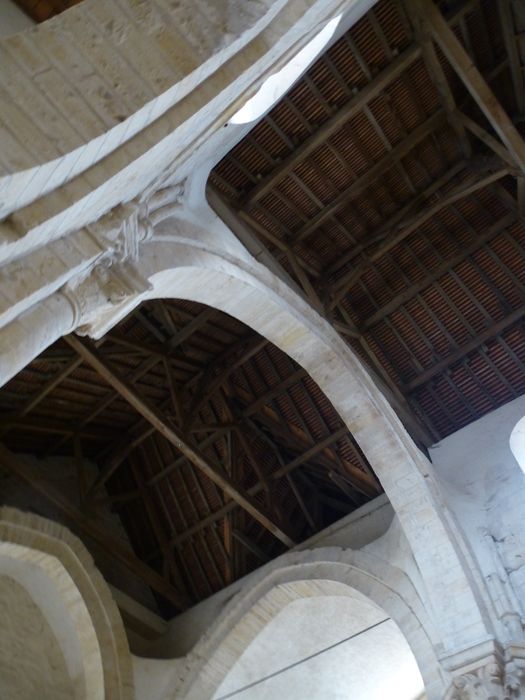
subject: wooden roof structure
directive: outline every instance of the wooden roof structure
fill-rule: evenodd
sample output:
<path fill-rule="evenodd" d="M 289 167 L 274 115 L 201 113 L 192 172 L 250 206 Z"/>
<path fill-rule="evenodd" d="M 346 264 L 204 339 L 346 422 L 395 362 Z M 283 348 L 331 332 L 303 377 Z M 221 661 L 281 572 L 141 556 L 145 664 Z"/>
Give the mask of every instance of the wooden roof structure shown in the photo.
<path fill-rule="evenodd" d="M 1 463 L 49 499 L 78 534 L 93 538 L 133 574 L 146 581 L 158 595 L 162 610 L 168 615 L 202 599 L 378 495 L 382 490 L 369 464 L 335 410 L 307 373 L 274 345 L 226 314 L 196 303 L 172 300 L 145 303 L 96 344 L 71 335 L 53 345 L 0 390 L 0 433 L 8 451 Z M 29 451 L 39 456 L 70 455 L 77 463 L 81 508 L 73 508 L 43 480 L 39 481 L 12 456 Z M 107 500 L 105 485 L 112 510 L 119 514 L 137 558 L 132 564 L 109 534 L 96 531 L 96 504 Z M 96 481 L 87 484 L 81 468 L 84 457 L 96 461 L 100 470 Z"/>
<path fill-rule="evenodd" d="M 525 113 L 525 2 L 521 0 L 471 0 L 433 4 L 428 0 L 382 0 L 323 54 L 289 92 L 212 171 L 209 182 L 210 200 L 221 198 L 232 216 L 247 226 L 387 388 L 405 424 L 422 449 L 525 391 L 523 318 L 525 309 L 525 144 L 521 135 Z M 126 569 L 152 587 L 166 616 L 202 599 L 379 494 L 382 490 L 366 459 L 329 402 L 305 371 L 269 342 L 224 313 L 187 301 L 170 300 L 145 303 L 97 344 L 70 336 L 48 349 L 0 391 L 0 432 L 7 449 L 1 463 L 51 500 L 77 532 L 98 540 Z M 82 508 L 73 507 L 15 459 L 28 449 L 38 455 L 71 455 L 77 462 Z M 134 549 L 133 556 L 100 530 L 88 506 L 106 498 L 120 517 Z M 95 483 L 83 483 L 82 458 L 87 456 L 100 466 Z"/>
<path fill-rule="evenodd" d="M 521 0 L 442 2 L 437 6 L 428 0 L 381 0 L 348 32 L 337 41 L 287 94 L 212 171 L 210 186 L 247 225 L 361 356 L 410 404 L 414 416 L 423 423 L 432 441 L 439 440 L 525 391 L 524 288 L 525 207 L 523 122 L 525 117 L 524 64 L 525 4 Z"/>

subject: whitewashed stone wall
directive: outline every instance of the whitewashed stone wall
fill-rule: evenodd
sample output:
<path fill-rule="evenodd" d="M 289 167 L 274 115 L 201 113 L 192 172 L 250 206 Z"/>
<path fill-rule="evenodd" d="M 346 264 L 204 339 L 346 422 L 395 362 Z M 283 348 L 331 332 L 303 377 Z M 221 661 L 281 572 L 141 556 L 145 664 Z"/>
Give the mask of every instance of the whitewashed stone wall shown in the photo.
<path fill-rule="evenodd" d="M 38 697 L 44 700 L 69 700 L 78 697 L 56 637 L 39 607 L 29 595 L 24 587 L 9 576 L 0 576 L 0 618 L 3 622 L 0 626 L 0 697 L 27 700 Z"/>
<path fill-rule="evenodd" d="M 507 656 L 515 655 L 523 660 L 525 648 L 524 626 L 525 620 L 525 477 L 510 449 L 510 434 L 516 424 L 525 414 L 525 397 L 521 397 L 494 411 L 435 445 L 431 450 L 431 457 L 434 462 L 449 504 L 462 528 L 481 570 L 498 622 L 498 637 Z M 516 684 L 523 683 L 523 661 L 516 663 Z M 510 697 L 519 697 L 516 690 Z"/>
<path fill-rule="evenodd" d="M 132 700 L 134 694 L 131 657 L 121 618 L 109 589 L 82 543 L 64 527 L 35 515 L 23 513 L 3 506 L 0 510 L 0 576 L 13 580 L 26 591 L 19 605 L 12 613 L 22 617 L 19 621 L 20 629 L 28 629 L 24 611 L 28 597 L 48 624 L 43 631 L 42 645 L 46 643 L 46 636 L 56 639 L 60 652 L 55 648 L 52 654 L 57 663 L 56 672 L 60 675 L 41 679 L 43 690 L 55 684 L 58 696 L 69 686 L 74 700 Z M 18 679 L 16 666 L 7 681 L 14 690 L 28 689 L 25 679 Z M 35 670 L 34 655 L 35 648 L 30 638 L 27 643 L 27 661 Z M 25 654 L 22 641 L 14 631 L 12 644 L 19 643 L 21 660 Z M 41 669 L 45 667 L 46 653 L 53 650 L 40 647 Z M 34 687 L 37 680 L 34 674 L 26 680 Z M 64 662 L 67 673 L 63 673 L 61 658 Z M 4 646 L 9 642 L 3 638 Z"/>

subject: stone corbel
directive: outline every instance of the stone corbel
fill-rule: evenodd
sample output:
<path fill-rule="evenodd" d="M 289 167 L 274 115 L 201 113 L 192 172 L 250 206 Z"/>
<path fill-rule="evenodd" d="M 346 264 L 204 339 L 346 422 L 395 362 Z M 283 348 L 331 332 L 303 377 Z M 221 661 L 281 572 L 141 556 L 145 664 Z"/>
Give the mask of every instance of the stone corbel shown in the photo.
<path fill-rule="evenodd" d="M 126 204 L 119 205 L 98 221 L 88 226 L 88 231 L 96 240 L 99 245 L 116 261 L 121 262 L 125 260 L 138 260 L 140 245 L 152 237 L 155 225 L 169 217 L 182 206 L 185 193 L 185 181 L 167 186 L 144 195 Z"/>
<path fill-rule="evenodd" d="M 151 222 L 144 214 L 143 207 L 134 201 L 130 203 L 118 206 L 97 222 L 88 226 L 89 233 L 106 252 L 104 258 L 120 263 L 129 260 L 136 261 L 139 256 L 140 245 L 153 236 L 153 228 Z"/>
<path fill-rule="evenodd" d="M 185 180 L 178 183 L 161 188 L 150 194 L 146 200 L 142 204 L 144 215 L 153 227 L 174 214 L 183 205 L 185 192 Z"/>

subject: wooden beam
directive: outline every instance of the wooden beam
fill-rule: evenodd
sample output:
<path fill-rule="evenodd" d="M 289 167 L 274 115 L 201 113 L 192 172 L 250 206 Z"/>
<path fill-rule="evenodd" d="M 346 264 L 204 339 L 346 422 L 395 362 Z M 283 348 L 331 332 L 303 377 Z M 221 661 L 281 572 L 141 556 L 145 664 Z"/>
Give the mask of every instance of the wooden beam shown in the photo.
<path fill-rule="evenodd" d="M 498 0 L 497 4 L 502 28 L 504 41 L 511 69 L 511 73 L 515 98 L 519 113 L 522 117 L 525 113 L 525 86 L 523 78 L 521 62 L 517 44 L 515 28 L 512 11 L 512 6 L 510 0 Z"/>
<path fill-rule="evenodd" d="M 268 477 L 272 480 L 277 480 L 284 477 L 313 457 L 324 450 L 326 447 L 342 437 L 347 431 L 347 427 L 338 430 L 306 451 L 301 455 L 281 467 Z M 171 544 L 177 544 L 189 538 L 202 529 L 211 525 L 224 517 L 230 512 L 236 508 L 238 503 L 231 501 L 221 508 L 207 516 L 190 528 L 184 532 L 180 533 L 171 539 Z M 259 482 L 246 492 L 252 497 L 264 489 L 263 483 Z"/>
<path fill-rule="evenodd" d="M 324 270 L 324 276 L 329 277 L 345 266 L 366 249 L 369 244 L 382 240 L 387 232 L 391 231 L 393 227 L 397 226 L 415 211 L 422 210 L 427 204 L 427 200 L 435 194 L 443 187 L 452 180 L 460 173 L 467 168 L 469 162 L 462 160 L 453 166 L 445 173 L 419 192 L 395 213 L 375 231 L 368 237 L 366 241 L 359 244 L 346 253 L 340 256 Z M 333 285 L 334 289 L 338 284 L 343 283 L 344 276 Z"/>
<path fill-rule="evenodd" d="M 434 270 L 404 290 L 384 306 L 380 308 L 360 324 L 363 330 L 367 330 L 384 319 L 415 296 L 479 250 L 513 223 L 517 217 L 516 213 L 511 212 L 505 215 L 454 256 L 444 261 Z"/>
<path fill-rule="evenodd" d="M 7 413 L 0 413 L 0 429 L 15 429 L 32 432 L 45 433 L 51 433 L 59 435 L 76 435 L 80 437 L 96 441 L 110 440 L 115 438 L 115 432 L 107 428 L 90 428 L 86 426 L 78 428 L 74 423 L 61 423 L 42 417 L 35 418 L 30 416 L 19 417 L 19 414 Z"/>
<path fill-rule="evenodd" d="M 89 347 L 88 343 L 75 336 L 71 335 L 64 338 L 73 349 L 87 362 L 132 406 L 161 434 L 183 454 L 187 459 L 242 507 L 254 518 L 285 544 L 289 547 L 294 546 L 294 542 L 256 503 L 249 495 L 238 488 L 225 473 L 221 472 L 217 466 L 211 464 L 207 458 L 196 448 L 188 442 L 186 438 L 180 430 L 174 426 L 167 423 L 159 411 L 137 393 L 133 386 L 115 372 L 94 348 Z"/>
<path fill-rule="evenodd" d="M 429 34 L 415 12 L 410 11 L 413 0 L 405 0 L 405 4 L 414 30 L 415 37 L 421 48 L 424 62 L 431 79 L 440 97 L 441 102 L 446 113 L 448 121 L 456 133 L 461 144 L 463 152 L 464 158 L 470 158 L 472 153 L 472 149 L 464 127 L 457 119 L 455 99 L 440 62 Z"/>
<path fill-rule="evenodd" d="M 348 203 L 359 196 L 382 175 L 387 171 L 398 166 L 400 160 L 406 156 L 420 143 L 439 127 L 446 123 L 446 113 L 441 109 L 417 127 L 404 139 L 377 162 L 369 167 L 365 173 L 358 178 L 346 188 L 331 202 L 320 211 L 309 221 L 297 231 L 292 241 L 286 241 L 294 248 L 302 241 Z"/>
<path fill-rule="evenodd" d="M 296 370 L 289 376 L 281 381 L 262 395 L 254 400 L 243 412 L 243 416 L 247 417 L 251 416 L 259 410 L 263 406 L 289 388 L 293 386 L 309 375 L 302 367 Z"/>
<path fill-rule="evenodd" d="M 184 424 L 186 429 L 190 429 L 197 416 L 200 409 L 238 367 L 246 362 L 268 344 L 268 340 L 255 334 L 251 333 L 235 342 L 218 355 L 207 367 L 201 376 L 197 387 L 191 401 Z"/>
<path fill-rule="evenodd" d="M 518 177 L 517 180 L 517 204 L 520 215 L 523 219 L 525 216 L 525 177 Z"/>
<path fill-rule="evenodd" d="M 254 415 L 253 420 L 263 425 L 282 440 L 289 449 L 302 451 L 301 453 L 310 448 L 312 444 L 305 435 L 301 429 L 297 428 L 292 433 L 288 427 L 284 427 L 275 413 L 271 408 L 265 406 L 257 415 Z M 345 465 L 353 480 L 355 488 L 368 497 L 372 497 L 379 492 L 376 479 L 369 474 L 345 461 Z M 327 444 L 321 454 L 317 451 L 315 454 L 316 461 L 323 465 L 324 469 L 330 469 L 337 468 L 337 460 Z"/>
<path fill-rule="evenodd" d="M 262 549 L 243 533 L 237 529 L 232 530 L 232 537 L 242 544 L 245 548 L 257 557 L 263 564 L 268 562 L 270 558 Z"/>
<path fill-rule="evenodd" d="M 516 161 L 502 143 L 496 138 L 489 133 L 474 120 L 462 112 L 458 112 L 457 115 L 458 120 L 474 135 L 481 141 L 501 159 L 505 163 L 512 169 L 517 169 Z"/>
<path fill-rule="evenodd" d="M 306 519 L 312 533 L 314 533 L 318 530 L 316 523 L 312 514 L 307 506 L 302 494 L 301 493 L 299 488 L 295 482 L 294 478 L 291 474 L 287 474 L 286 479 L 302 512 Z"/>
<path fill-rule="evenodd" d="M 348 483 L 346 481 L 338 472 L 330 471 L 328 475 L 330 479 L 338 488 L 341 491 L 346 495 L 350 502 L 354 503 L 354 505 L 359 505 L 359 501 L 356 497 L 355 493 Z"/>
<path fill-rule="evenodd" d="M 114 331 L 105 337 L 107 340 L 114 343 L 140 352 L 150 358 L 155 357 L 159 361 L 166 361 L 172 366 L 193 372 L 200 369 L 202 365 L 189 357 L 180 353 L 174 353 L 168 343 L 164 343 L 152 344 L 142 341 L 131 340 L 121 336 Z"/>
<path fill-rule="evenodd" d="M 69 363 L 46 382 L 40 389 L 22 408 L 19 413 L 20 416 L 24 416 L 34 408 L 55 388 L 80 366 L 82 360 L 77 357 L 72 359 Z"/>
<path fill-rule="evenodd" d="M 154 502 L 151 494 L 145 483 L 141 468 L 132 460 L 131 463 L 131 469 L 143 502 L 151 526 L 162 551 L 167 565 L 168 571 L 170 571 L 183 600 L 185 607 L 189 607 L 190 599 L 181 574 L 177 566 L 172 548 L 169 546 L 168 537 L 164 529 L 157 509 Z"/>
<path fill-rule="evenodd" d="M 262 198 L 282 179 L 292 171 L 298 163 L 305 159 L 380 93 L 393 81 L 421 56 L 421 47 L 417 44 L 413 44 L 397 57 L 339 110 L 326 121 L 317 131 L 312 134 L 291 153 L 281 161 L 277 167 L 260 181 L 248 194 L 240 204 L 239 212 L 247 209 L 249 204 Z M 463 16 L 477 6 L 477 0 L 468 0 L 451 15 L 449 20 L 452 25 L 462 20 Z"/>
<path fill-rule="evenodd" d="M 521 171 L 525 173 L 525 142 L 482 75 L 435 4 L 430 0 L 412 0 L 412 8 L 437 43 L 475 101 L 514 159 Z"/>
<path fill-rule="evenodd" d="M 64 517 L 74 523 L 81 533 L 93 539 L 131 572 L 180 610 L 184 609 L 184 600 L 177 590 L 161 576 L 141 561 L 118 541 L 108 534 L 107 529 L 90 518 L 69 502 L 63 494 L 58 491 L 48 483 L 44 483 L 39 475 L 20 457 L 12 453 L 4 446 L 0 444 L 0 465 L 22 480 L 52 503 Z"/>
<path fill-rule="evenodd" d="M 434 377 L 442 373 L 467 355 L 476 350 L 487 341 L 497 336 L 509 327 L 524 317 L 525 313 L 525 305 L 522 305 L 504 318 L 490 326 L 467 343 L 463 345 L 449 355 L 425 370 L 404 385 L 405 391 L 411 392 L 429 381 Z"/>
<path fill-rule="evenodd" d="M 218 316 L 219 312 L 215 309 L 208 307 L 203 310 L 181 329 L 172 334 L 167 341 L 168 346 L 172 350 L 190 337 L 194 333 L 199 330 L 209 321 Z M 164 307 L 167 313 L 169 314 L 169 308 Z"/>
<path fill-rule="evenodd" d="M 367 85 L 356 95 L 331 117 L 288 156 L 282 160 L 278 167 L 260 181 L 249 193 L 246 202 L 250 203 L 259 200 L 266 194 L 282 179 L 293 170 L 296 165 L 307 157 L 364 107 L 369 102 L 373 99 L 391 82 L 411 65 L 421 54 L 419 46 L 415 45 L 407 49 L 397 57 Z M 246 203 L 241 208 L 246 208 Z"/>
<path fill-rule="evenodd" d="M 368 269 L 379 259 L 444 208 L 505 177 L 509 172 L 508 168 L 502 168 L 473 182 L 464 182 L 442 197 L 433 205 L 425 208 L 401 228 L 390 232 L 390 235 L 384 234 L 384 241 L 377 245 L 375 249 L 347 275 L 336 283 L 336 290 L 330 304 L 331 308 L 335 307 L 348 290 L 362 275 Z"/>
<path fill-rule="evenodd" d="M 364 335 L 359 335 L 358 340 L 368 360 L 367 370 L 385 396 L 416 443 L 427 447 L 435 442 L 435 441 L 413 412 L 412 408 L 394 381 L 388 373 Z M 343 304 L 339 304 L 336 308 L 346 321 L 351 320 Z"/>

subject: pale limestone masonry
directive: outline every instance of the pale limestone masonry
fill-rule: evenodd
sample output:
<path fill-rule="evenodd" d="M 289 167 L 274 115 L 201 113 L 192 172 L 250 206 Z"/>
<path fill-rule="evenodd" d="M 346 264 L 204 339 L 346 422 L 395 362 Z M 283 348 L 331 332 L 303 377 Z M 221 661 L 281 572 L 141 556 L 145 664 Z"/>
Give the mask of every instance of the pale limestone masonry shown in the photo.
<path fill-rule="evenodd" d="M 12 578 L 26 591 L 27 595 L 40 610 L 60 648 L 66 666 L 68 678 L 74 689 L 74 700 L 130 700 L 134 697 L 131 658 L 121 618 L 110 591 L 82 543 L 65 528 L 41 517 L 3 507 L 0 510 L 0 575 Z M 25 614 L 23 605 L 18 612 Z"/>
<path fill-rule="evenodd" d="M 480 534 L 445 485 L 446 466 L 438 470 L 417 450 L 388 402 L 358 360 L 329 324 L 276 271 L 260 263 L 206 203 L 205 185 L 210 168 L 250 128 L 232 125 L 228 120 L 270 75 L 334 17 L 342 13 L 341 32 L 372 4 L 370 0 L 219 0 L 211 12 L 205 0 L 86 0 L 43 26 L 0 40 L 0 217 L 0 381 L 2 385 L 57 338 L 74 330 L 98 338 L 145 298 L 175 297 L 207 303 L 240 319 L 284 350 L 311 374 L 353 433 L 383 485 L 393 520 L 364 545 L 345 542 L 293 552 L 260 569 L 221 612 L 218 619 L 184 658 L 158 663 L 165 669 L 163 697 L 209 700 L 244 646 L 273 614 L 295 596 L 319 595 L 335 584 L 347 586 L 374 601 L 397 622 L 417 658 L 429 700 L 499 700 L 522 697 L 525 650 L 522 616 L 524 590 L 521 569 L 508 565 L 518 549 L 510 538 L 524 536 L 519 497 L 512 504 L 512 522 L 501 525 L 508 545 L 495 548 L 496 526 L 489 518 Z M 83 698 L 133 698 L 131 659 L 118 612 L 106 586 L 77 540 L 46 521 L 5 511 L 0 520 L 0 543 L 10 559 L 46 568 L 50 556 L 58 574 L 50 588 L 56 604 L 69 605 L 69 634 L 75 641 L 68 668 L 81 669 Z M 486 507 L 484 499 L 472 499 L 472 510 Z M 30 594 L 43 611 L 46 604 Z"/>
<path fill-rule="evenodd" d="M 38 697 L 44 700 L 68 700 L 79 697 L 73 682 L 69 675 L 64 658 L 57 639 L 40 608 L 27 593 L 26 589 L 10 576 L 0 576 L 0 615 L 2 622 L 0 629 L 0 697 L 11 698 L 21 698 Z"/>

